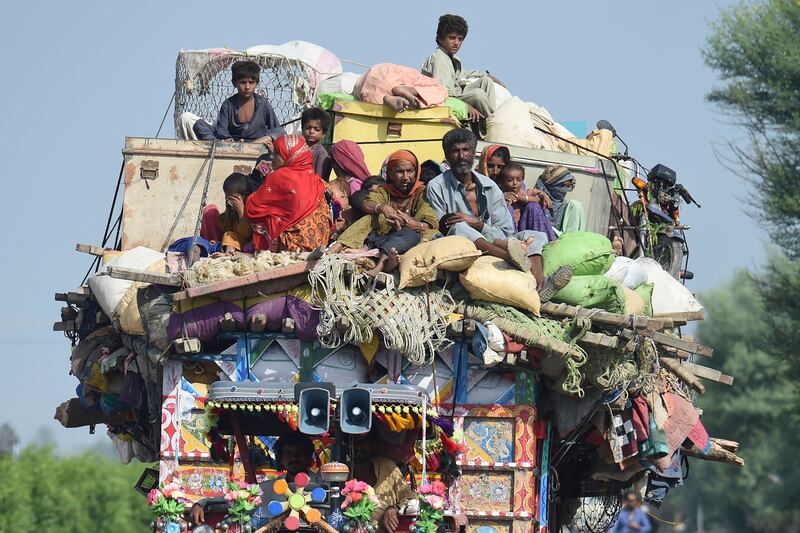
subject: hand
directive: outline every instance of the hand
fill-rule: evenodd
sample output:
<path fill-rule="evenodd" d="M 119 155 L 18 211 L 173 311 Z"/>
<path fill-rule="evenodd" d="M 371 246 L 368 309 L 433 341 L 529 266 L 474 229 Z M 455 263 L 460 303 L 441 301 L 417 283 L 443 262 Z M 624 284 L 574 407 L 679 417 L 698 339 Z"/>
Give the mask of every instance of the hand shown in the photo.
<path fill-rule="evenodd" d="M 203 506 L 196 503 L 192 507 L 190 511 L 190 515 L 193 525 L 201 525 L 205 523 L 204 510 Z"/>
<path fill-rule="evenodd" d="M 384 513 L 382 521 L 384 529 L 389 533 L 394 533 L 399 525 L 398 510 L 394 507 L 388 507 Z"/>
<path fill-rule="evenodd" d="M 505 202 L 509 205 L 514 203 L 518 201 L 518 198 L 516 193 L 512 192 L 505 192 L 504 195 Z"/>
<path fill-rule="evenodd" d="M 541 202 L 546 209 L 552 207 L 552 200 L 546 192 L 533 188 L 526 190 L 527 195 L 537 198 L 533 201 Z"/>
<path fill-rule="evenodd" d="M 244 204 L 242 198 L 239 196 L 226 196 L 226 204 L 236 211 L 239 219 L 242 219 L 244 216 Z"/>
<path fill-rule="evenodd" d="M 484 223 L 479 219 L 473 216 L 462 213 L 455 213 L 446 220 L 445 223 L 448 227 L 460 222 L 464 222 L 474 229 L 480 231 L 484 228 Z"/>
<path fill-rule="evenodd" d="M 477 122 L 484 118 L 485 118 L 476 108 L 471 105 L 467 103 L 466 105 L 468 110 L 468 121 L 473 122 Z"/>
<path fill-rule="evenodd" d="M 260 143 L 264 145 L 267 150 L 271 153 L 272 153 L 274 148 L 273 141 L 273 140 L 271 136 L 264 136 L 254 141 L 256 143 Z"/>
<path fill-rule="evenodd" d="M 405 213 L 400 213 L 404 221 L 404 227 L 412 229 L 419 232 L 426 230 L 426 225 L 415 218 Z"/>
<path fill-rule="evenodd" d="M 506 87 L 505 84 L 492 75 L 490 74 L 488 75 L 491 80 L 497 84 L 505 88 Z"/>
<path fill-rule="evenodd" d="M 405 220 L 402 214 L 395 209 L 390 206 L 382 203 L 379 207 L 378 213 L 383 214 L 389 224 L 393 226 L 398 230 L 403 228 L 405 224 Z"/>

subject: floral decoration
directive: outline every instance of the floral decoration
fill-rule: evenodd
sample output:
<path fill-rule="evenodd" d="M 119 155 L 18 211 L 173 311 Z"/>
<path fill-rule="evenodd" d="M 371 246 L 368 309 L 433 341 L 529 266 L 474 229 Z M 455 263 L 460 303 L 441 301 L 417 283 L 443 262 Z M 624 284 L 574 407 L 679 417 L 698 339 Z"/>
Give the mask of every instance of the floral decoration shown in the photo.
<path fill-rule="evenodd" d="M 379 502 L 378 498 L 373 487 L 365 482 L 353 479 L 346 482 L 341 491 L 341 495 L 345 497 L 341 504 L 341 508 L 345 516 L 352 522 L 359 524 L 367 524 L 371 522 L 373 514 Z"/>
<path fill-rule="evenodd" d="M 170 523 L 174 523 L 179 521 L 186 510 L 192 506 L 193 502 L 186 497 L 184 487 L 179 479 L 175 479 L 167 483 L 161 483 L 158 488 L 153 488 L 148 495 L 147 500 L 152 512 L 157 519 L 153 526 L 161 529 Z"/>
<path fill-rule="evenodd" d="M 420 509 L 417 517 L 414 523 L 414 530 L 418 533 L 435 533 L 444 516 L 444 512 L 448 507 L 448 503 L 446 495 L 446 485 L 441 481 L 438 480 L 422 485 L 417 490 L 417 495 L 420 505 Z"/>

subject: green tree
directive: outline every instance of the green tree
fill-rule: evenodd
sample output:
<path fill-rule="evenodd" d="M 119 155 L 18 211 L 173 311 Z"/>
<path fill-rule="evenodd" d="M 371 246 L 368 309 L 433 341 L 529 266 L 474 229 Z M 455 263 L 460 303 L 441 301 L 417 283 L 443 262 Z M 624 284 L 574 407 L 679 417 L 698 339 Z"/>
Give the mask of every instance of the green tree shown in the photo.
<path fill-rule="evenodd" d="M 695 517 L 695 505 L 702 504 L 706 515 L 706 529 L 717 531 L 800 531 L 800 465 L 795 459 L 796 451 L 800 445 L 800 435 L 788 423 L 798 399 L 796 388 L 786 372 L 786 363 L 769 352 L 769 345 L 764 343 L 766 309 L 759 296 L 755 280 L 745 271 L 739 271 L 732 281 L 704 295 L 703 300 L 709 318 L 699 325 L 698 337 L 702 343 L 715 347 L 714 365 L 736 376 L 733 388 L 709 382 L 706 394 L 699 399 L 704 412 L 703 420 L 710 434 L 740 441 L 740 453 L 747 465 L 742 469 L 715 463 L 693 461 L 683 500 L 689 503 L 688 516 Z"/>
<path fill-rule="evenodd" d="M 98 531 L 131 532 L 147 531 L 151 517 L 145 498 L 132 489 L 142 470 L 142 465 L 123 465 L 93 453 L 59 459 L 49 447 L 29 447 L 22 452 L 18 458 L 0 457 L 0 507 L 3 511 L 0 520 L 0 533 L 32 533 L 36 532 L 93 533 Z"/>
<path fill-rule="evenodd" d="M 748 134 L 749 142 L 742 144 L 730 143 L 730 161 L 737 171 L 751 182 L 753 193 L 750 204 L 753 213 L 786 256 L 786 260 L 775 253 L 760 276 L 761 295 L 765 302 L 768 315 L 765 331 L 771 352 L 784 358 L 796 380 L 800 379 L 800 359 L 797 355 L 797 348 L 800 344 L 800 3 L 796 0 L 763 0 L 739 5 L 722 11 L 719 20 L 713 24 L 704 54 L 707 64 L 716 71 L 722 83 L 707 96 L 709 100 L 731 116 Z"/>

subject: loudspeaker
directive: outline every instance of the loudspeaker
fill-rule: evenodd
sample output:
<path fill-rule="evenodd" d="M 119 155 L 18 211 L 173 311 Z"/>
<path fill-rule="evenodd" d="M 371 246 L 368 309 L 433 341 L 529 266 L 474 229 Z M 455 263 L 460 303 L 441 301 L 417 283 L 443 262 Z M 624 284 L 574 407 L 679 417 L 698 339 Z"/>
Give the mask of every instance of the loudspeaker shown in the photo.
<path fill-rule="evenodd" d="M 295 388 L 295 397 L 298 403 L 298 428 L 301 433 L 309 435 L 321 435 L 328 432 L 330 421 L 330 401 L 332 392 L 334 388 L 332 384 L 326 383 L 296 383 Z"/>
<path fill-rule="evenodd" d="M 344 433 L 353 434 L 361 434 L 369 432 L 371 428 L 372 417 L 371 404 L 371 392 L 366 389 L 356 387 L 343 390 L 340 399 L 340 428 Z"/>

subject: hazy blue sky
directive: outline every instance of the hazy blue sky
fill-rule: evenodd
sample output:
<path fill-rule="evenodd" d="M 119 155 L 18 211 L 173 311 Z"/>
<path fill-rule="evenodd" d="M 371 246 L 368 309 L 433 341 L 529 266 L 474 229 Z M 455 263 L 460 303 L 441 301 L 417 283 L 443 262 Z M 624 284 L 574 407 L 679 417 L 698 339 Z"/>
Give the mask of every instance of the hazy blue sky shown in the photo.
<path fill-rule="evenodd" d="M 684 221 L 690 225 L 691 266 L 698 276 L 689 286 L 697 291 L 716 286 L 736 268 L 756 266 L 764 256 L 761 234 L 741 209 L 747 186 L 716 162 L 711 145 L 739 135 L 703 99 L 716 80 L 703 64 L 699 51 L 720 3 L 691 0 L 664 2 L 411 2 L 247 2 L 37 2 L 5 2 L 0 19 L 0 43 L 7 57 L 0 71 L 2 82 L 0 145 L 6 202 L 2 226 L 11 229 L 2 263 L 0 313 L 0 350 L 5 364 L 0 379 L 0 422 L 10 422 L 27 444 L 41 427 L 49 427 L 66 449 L 106 440 L 105 435 L 88 436 L 85 430 L 63 430 L 51 417 L 57 404 L 72 396 L 76 381 L 68 374 L 69 343 L 50 328 L 60 312 L 52 293 L 75 289 L 88 265 L 87 256 L 73 252 L 76 242 L 99 243 L 119 167 L 124 136 L 154 136 L 172 90 L 177 50 L 221 46 L 243 49 L 251 45 L 301 39 L 324 45 L 342 58 L 368 64 L 391 62 L 418 67 L 433 48 L 437 17 L 444 12 L 460 13 L 469 20 L 470 32 L 460 55 L 468 68 L 487 68 L 521 97 L 544 106 L 560 121 L 611 120 L 644 164 L 662 162 L 677 170 L 679 178 L 704 207 L 684 209 Z"/>

